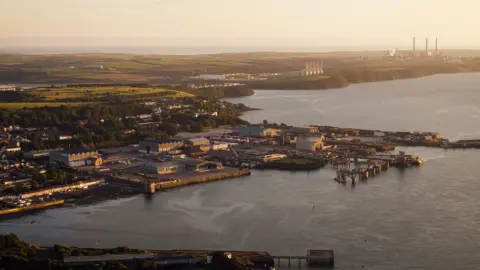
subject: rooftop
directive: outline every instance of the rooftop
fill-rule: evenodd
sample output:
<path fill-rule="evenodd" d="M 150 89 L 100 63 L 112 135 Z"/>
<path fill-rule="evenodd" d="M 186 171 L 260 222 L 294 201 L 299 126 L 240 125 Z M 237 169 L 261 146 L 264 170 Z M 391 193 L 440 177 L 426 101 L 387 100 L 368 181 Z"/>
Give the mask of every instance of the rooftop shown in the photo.
<path fill-rule="evenodd" d="M 70 149 L 55 151 L 53 152 L 59 152 L 63 154 L 78 154 L 85 153 L 96 152 L 98 151 L 94 149 L 76 148 L 74 149 Z"/>
<path fill-rule="evenodd" d="M 161 144 L 163 143 L 167 143 L 180 142 L 183 140 L 177 139 L 146 139 L 143 141 L 148 142 Z"/>

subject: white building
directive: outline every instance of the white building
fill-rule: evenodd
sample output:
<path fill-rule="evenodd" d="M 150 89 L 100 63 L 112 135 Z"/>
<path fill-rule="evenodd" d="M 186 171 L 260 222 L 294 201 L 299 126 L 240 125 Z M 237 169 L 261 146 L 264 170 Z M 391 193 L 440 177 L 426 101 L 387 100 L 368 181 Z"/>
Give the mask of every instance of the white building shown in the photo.
<path fill-rule="evenodd" d="M 215 143 L 211 144 L 211 149 L 212 151 L 219 150 L 228 150 L 229 148 L 229 143 Z"/>
<path fill-rule="evenodd" d="M 324 143 L 323 142 L 324 138 L 323 136 L 321 137 L 310 137 L 299 139 L 297 143 L 296 144 L 296 149 L 302 151 L 308 151 L 312 152 L 317 150 L 321 150 L 323 147 Z"/>
<path fill-rule="evenodd" d="M 203 74 L 199 75 L 191 78 L 194 78 L 192 79 L 205 80 L 225 80 L 225 75 L 217 74 Z"/>

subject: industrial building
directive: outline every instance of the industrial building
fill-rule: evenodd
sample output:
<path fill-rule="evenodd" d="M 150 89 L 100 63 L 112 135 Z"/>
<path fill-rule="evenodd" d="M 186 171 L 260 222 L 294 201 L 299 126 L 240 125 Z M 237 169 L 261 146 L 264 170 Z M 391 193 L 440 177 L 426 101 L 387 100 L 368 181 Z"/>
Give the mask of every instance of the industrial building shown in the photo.
<path fill-rule="evenodd" d="M 296 144 L 296 149 L 302 151 L 311 151 L 311 152 L 322 149 L 324 145 L 323 141 L 325 137 L 321 136 L 323 137 L 310 137 L 299 139 L 297 143 Z"/>
<path fill-rule="evenodd" d="M 178 172 L 183 170 L 184 165 L 179 162 L 164 162 L 160 163 L 154 163 L 145 165 L 144 169 L 149 172 L 151 173 L 158 174 L 165 174 Z"/>
<path fill-rule="evenodd" d="M 184 146 L 184 142 L 181 140 L 169 139 L 161 140 L 147 139 L 145 140 L 140 142 L 139 145 L 139 152 L 146 153 L 157 153 L 168 152 L 174 150 L 175 150 Z"/>
<path fill-rule="evenodd" d="M 68 149 L 70 150 L 54 151 L 50 153 L 50 163 L 58 164 L 62 164 L 71 167 L 88 166 L 86 165 L 102 166 L 102 161 L 97 150 L 79 149 Z"/>
<path fill-rule="evenodd" d="M 272 128 L 266 127 L 259 125 L 253 125 L 249 126 L 240 126 L 239 131 L 239 135 L 245 137 L 276 137 L 280 136 L 282 131 L 279 129 Z"/>

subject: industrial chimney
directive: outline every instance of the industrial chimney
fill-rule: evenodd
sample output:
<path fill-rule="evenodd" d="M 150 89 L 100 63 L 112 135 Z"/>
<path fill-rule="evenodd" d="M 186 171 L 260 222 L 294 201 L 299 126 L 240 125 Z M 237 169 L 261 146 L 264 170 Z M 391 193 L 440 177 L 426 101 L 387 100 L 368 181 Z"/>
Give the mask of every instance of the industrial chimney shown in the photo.
<path fill-rule="evenodd" d="M 428 36 L 426 39 L 426 52 L 428 52 Z"/>
<path fill-rule="evenodd" d="M 416 42 L 415 41 L 415 37 L 413 37 L 413 50 L 412 51 L 414 57 L 415 54 L 415 48 Z"/>
<path fill-rule="evenodd" d="M 436 38 L 435 49 L 435 54 L 438 55 L 438 38 Z"/>

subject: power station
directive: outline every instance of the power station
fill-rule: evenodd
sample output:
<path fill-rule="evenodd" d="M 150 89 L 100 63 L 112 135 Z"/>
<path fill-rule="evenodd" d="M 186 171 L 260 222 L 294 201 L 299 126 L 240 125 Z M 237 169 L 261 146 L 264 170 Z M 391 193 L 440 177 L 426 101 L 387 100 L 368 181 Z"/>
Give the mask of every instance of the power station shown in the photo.
<path fill-rule="evenodd" d="M 435 51 L 433 55 L 432 52 L 429 51 L 429 40 L 427 36 L 425 39 L 425 51 L 423 52 L 418 53 L 416 50 L 416 39 L 417 38 L 413 37 L 413 41 L 412 48 L 411 56 L 436 56 L 440 55 L 440 52 L 438 50 L 438 38 L 435 38 Z"/>

